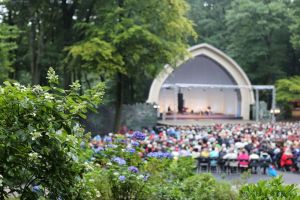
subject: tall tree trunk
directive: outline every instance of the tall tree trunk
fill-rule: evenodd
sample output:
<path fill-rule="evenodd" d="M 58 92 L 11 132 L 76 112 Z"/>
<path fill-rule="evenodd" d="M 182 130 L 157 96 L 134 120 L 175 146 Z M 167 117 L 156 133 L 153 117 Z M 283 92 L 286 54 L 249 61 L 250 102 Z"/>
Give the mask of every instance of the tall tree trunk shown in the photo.
<path fill-rule="evenodd" d="M 265 63 L 267 63 L 267 65 L 271 65 L 272 64 L 271 61 L 271 53 L 272 37 L 272 31 L 269 32 L 271 33 L 268 33 L 265 37 L 265 41 L 267 49 L 267 54 L 265 56 Z M 268 76 L 266 84 L 274 84 L 275 80 L 275 75 L 273 71 L 268 75 Z"/>
<path fill-rule="evenodd" d="M 39 34 L 37 47 L 38 47 L 36 54 L 37 54 L 36 62 L 36 66 L 34 78 L 34 84 L 40 84 L 41 76 L 41 60 L 43 56 L 44 46 L 44 28 L 43 23 L 39 23 L 38 25 L 39 29 Z"/>
<path fill-rule="evenodd" d="M 80 89 L 80 93 L 82 96 L 83 92 L 83 88 L 82 77 L 82 73 L 81 66 L 79 66 L 77 73 L 77 81 L 78 79 L 81 86 Z"/>
<path fill-rule="evenodd" d="M 87 85 L 88 89 L 91 89 L 91 85 L 86 72 L 85 74 L 84 72 L 84 78 Z"/>
<path fill-rule="evenodd" d="M 35 44 L 36 35 L 35 28 L 35 20 L 33 19 L 31 20 L 31 24 L 30 37 L 29 35 L 30 41 L 29 45 L 30 53 L 30 64 L 31 74 L 32 79 L 31 81 L 33 85 L 34 83 L 34 76 L 35 62 L 36 64 L 35 59 L 35 53 L 36 49 Z"/>
<path fill-rule="evenodd" d="M 14 69 L 12 73 L 11 71 L 8 75 L 9 78 L 12 79 L 16 79 L 16 75 L 18 70 L 17 66 L 18 68 L 18 65 L 14 65 L 12 66 Z M 9 9 L 7 15 L 8 13 L 7 19 L 8 17 L 8 23 L 11 27 L 12 26 L 14 25 L 13 20 L 12 11 L 13 10 Z M 16 52 L 18 51 L 16 50 L 14 50 L 15 54 L 18 54 Z"/>
<path fill-rule="evenodd" d="M 290 50 L 292 55 L 291 58 L 292 56 L 291 61 L 291 70 L 290 68 L 289 73 L 288 75 L 290 76 L 294 75 L 298 75 L 300 74 L 299 71 L 299 67 L 298 69 L 299 64 L 299 60 L 296 54 L 296 53 L 293 48 L 289 48 L 292 50 Z"/>
<path fill-rule="evenodd" d="M 36 31 L 37 26 L 36 21 L 36 17 L 34 17 L 31 21 L 30 39 L 30 48 L 29 46 L 30 52 L 30 56 L 31 70 L 32 84 L 38 84 L 36 83 L 37 79 L 36 75 L 37 63 L 37 55 L 36 38 L 37 40 Z"/>
<path fill-rule="evenodd" d="M 134 82 L 134 78 L 132 77 L 129 78 L 129 84 L 128 82 L 130 89 L 130 102 L 128 103 L 133 104 L 135 101 L 135 97 Z"/>
<path fill-rule="evenodd" d="M 72 39 L 72 38 L 73 18 L 78 1 L 76 0 L 71 4 L 69 4 L 68 5 L 67 0 L 62 0 L 62 4 L 61 2 L 62 8 L 62 13 L 63 19 L 62 17 L 63 23 L 63 43 L 64 47 L 71 45 Z M 66 62 L 63 66 L 63 70 L 64 86 L 65 89 L 68 89 L 70 84 L 71 84 L 71 69 L 70 71 L 69 66 Z"/>
<path fill-rule="evenodd" d="M 35 15 L 33 19 L 31 21 L 30 42 L 31 60 L 31 71 L 32 81 L 31 81 L 33 85 L 40 84 L 40 80 L 41 74 L 40 65 L 43 53 L 44 41 L 43 42 L 44 35 L 43 24 L 39 22 L 38 17 L 36 12 Z M 37 33 L 37 28 L 38 30 L 38 36 Z"/>
<path fill-rule="evenodd" d="M 116 97 L 115 113 L 114 128 L 114 132 L 116 132 L 120 129 L 122 112 L 122 107 L 124 99 L 124 88 L 123 83 L 124 79 L 124 75 L 119 72 L 117 74 L 117 80 Z M 124 5 L 124 0 L 117 0 L 118 5 L 121 9 Z M 119 22 L 121 22 L 123 17 L 121 13 L 119 17 Z"/>
<path fill-rule="evenodd" d="M 122 111 L 122 107 L 124 99 L 124 85 L 123 83 L 124 79 L 123 74 L 119 73 L 117 73 L 117 80 L 116 97 L 115 112 L 114 127 L 114 131 L 115 133 L 120 130 L 121 121 Z"/>

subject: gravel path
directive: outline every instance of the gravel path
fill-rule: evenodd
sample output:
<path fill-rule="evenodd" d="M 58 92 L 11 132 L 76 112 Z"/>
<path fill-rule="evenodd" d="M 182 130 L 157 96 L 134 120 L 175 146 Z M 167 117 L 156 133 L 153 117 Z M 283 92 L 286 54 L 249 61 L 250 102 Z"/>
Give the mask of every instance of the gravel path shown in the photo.
<path fill-rule="evenodd" d="M 270 176 L 258 174 L 252 175 L 254 174 L 249 175 L 249 178 L 245 179 L 243 178 L 241 174 L 234 174 L 226 175 L 214 174 L 215 177 L 220 180 L 222 179 L 230 182 L 234 184 L 237 182 L 241 181 L 245 181 L 245 180 L 249 183 L 255 183 L 261 180 L 267 180 L 271 178 Z M 284 183 L 289 184 L 295 184 L 299 186 L 300 188 L 300 173 L 283 172 L 279 171 L 278 170 L 278 175 L 282 175 L 283 177 Z"/>

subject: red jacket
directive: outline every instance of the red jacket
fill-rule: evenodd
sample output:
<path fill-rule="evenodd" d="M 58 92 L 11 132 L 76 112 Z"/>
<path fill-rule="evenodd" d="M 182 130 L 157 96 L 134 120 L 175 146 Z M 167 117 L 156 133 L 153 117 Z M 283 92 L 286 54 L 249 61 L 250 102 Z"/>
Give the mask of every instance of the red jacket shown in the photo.
<path fill-rule="evenodd" d="M 287 166 L 291 166 L 293 164 L 293 160 L 292 162 L 293 155 L 283 154 L 281 158 L 280 163 L 281 167 Z"/>

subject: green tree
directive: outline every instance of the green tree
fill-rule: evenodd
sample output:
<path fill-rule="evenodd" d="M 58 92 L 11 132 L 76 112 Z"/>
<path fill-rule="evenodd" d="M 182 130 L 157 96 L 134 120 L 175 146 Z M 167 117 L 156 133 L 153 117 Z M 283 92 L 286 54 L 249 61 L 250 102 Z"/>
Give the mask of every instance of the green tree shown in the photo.
<path fill-rule="evenodd" d="M 119 0 L 115 1 L 97 1 L 98 4 L 95 19 L 92 26 L 89 22 L 83 32 L 88 32 L 88 36 L 81 42 L 70 49 L 72 59 L 79 59 L 89 64 L 90 68 L 95 72 L 109 71 L 113 72 L 116 84 L 115 87 L 116 106 L 115 131 L 117 131 L 120 125 L 120 117 L 125 95 L 133 89 L 129 84 L 139 78 L 143 79 L 147 75 L 155 75 L 165 63 L 169 63 L 177 59 L 184 54 L 187 48 L 187 39 L 194 34 L 192 24 L 186 17 L 188 6 L 184 0 L 175 1 L 165 0 L 158 0 L 146 1 L 142 3 L 136 0 Z M 90 47 L 89 52 L 84 52 L 79 49 L 85 49 L 86 45 Z"/>
<path fill-rule="evenodd" d="M 189 11 L 189 17 L 195 24 L 195 30 L 199 36 L 196 41 L 191 41 L 192 44 L 196 43 L 197 44 L 204 42 L 215 46 L 220 49 L 225 50 L 228 45 L 228 38 L 229 34 L 228 34 L 226 25 L 225 20 L 226 11 L 230 9 L 232 0 L 188 0 L 192 10 Z"/>
<path fill-rule="evenodd" d="M 295 74 L 299 75 L 300 73 L 300 36 L 299 31 L 300 33 L 300 11 L 299 6 L 300 8 L 300 1 L 298 0 L 296 0 L 292 2 L 290 8 L 292 11 L 292 17 L 293 21 L 291 25 L 290 24 L 291 38 L 291 42 L 295 50 L 294 56 L 293 58 L 293 62 L 297 64 L 293 68 L 292 72 L 295 72 L 291 75 L 295 75 Z"/>
<path fill-rule="evenodd" d="M 0 23 L 0 82 L 2 82 L 7 79 L 9 78 L 10 72 L 11 74 L 14 70 L 13 66 L 13 62 L 15 58 L 13 53 L 11 52 L 13 51 L 17 48 L 16 39 L 18 35 L 18 31 L 16 27 L 10 26 Z"/>
<path fill-rule="evenodd" d="M 300 76 L 295 76 L 293 77 L 288 78 L 284 79 L 281 79 L 276 82 L 277 98 L 278 101 L 283 102 L 287 102 L 291 101 L 298 100 L 300 99 Z"/>
<path fill-rule="evenodd" d="M 290 29 L 292 33 L 291 40 L 293 47 L 299 51 L 300 49 L 300 7 L 300 1 L 298 0 L 294 0 L 292 6 L 293 4 L 293 12 L 292 19 L 293 17 L 293 22 L 290 26 Z"/>
<path fill-rule="evenodd" d="M 226 49 L 232 57 L 236 59 L 238 63 L 242 66 L 250 78 L 254 83 L 267 84 L 271 84 L 275 83 L 275 80 L 285 75 L 290 67 L 289 61 L 292 59 L 292 48 L 290 42 L 290 36 L 288 27 L 291 22 L 290 15 L 290 10 L 285 2 L 280 0 L 271 1 L 251 0 L 237 0 L 232 2 L 232 8 L 226 12 L 226 24 L 228 28 L 229 40 L 229 45 Z"/>
<path fill-rule="evenodd" d="M 57 71 L 63 75 L 63 84 L 67 89 L 72 81 L 78 80 L 81 81 L 81 74 L 72 67 L 73 63 L 63 62 L 67 54 L 64 50 L 66 46 L 70 46 L 83 37 L 83 36 L 76 32 L 74 26 L 76 22 L 88 22 L 93 15 L 95 0 L 87 0 L 83 1 L 75 0 L 71 1 L 67 0 L 53 0 L 41 1 L 29 0 L 27 1 L 1 1 L 0 6 L 4 6 L 3 12 L 1 16 L 4 23 L 17 26 L 21 31 L 20 37 L 18 37 L 18 48 L 16 52 L 16 59 L 14 67 L 14 79 L 21 80 L 24 82 L 30 82 L 34 84 L 45 84 L 47 81 L 43 78 L 46 77 L 47 69 L 51 66 L 57 66 Z M 29 81 L 23 78 L 24 74 L 28 74 L 31 80 Z"/>

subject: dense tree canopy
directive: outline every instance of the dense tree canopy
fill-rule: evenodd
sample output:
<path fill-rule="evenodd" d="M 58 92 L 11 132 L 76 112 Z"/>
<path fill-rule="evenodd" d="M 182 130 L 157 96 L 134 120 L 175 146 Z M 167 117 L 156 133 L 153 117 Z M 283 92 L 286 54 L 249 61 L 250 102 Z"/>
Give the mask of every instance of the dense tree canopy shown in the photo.
<path fill-rule="evenodd" d="M 300 76 L 296 76 L 285 79 L 281 79 L 276 82 L 277 95 L 277 99 L 282 102 L 284 102 L 298 100 L 300 99 Z"/>
<path fill-rule="evenodd" d="M 152 79 L 166 63 L 174 62 L 183 55 L 188 46 L 203 42 L 211 44 L 224 51 L 234 58 L 248 74 L 253 84 L 274 84 L 277 79 L 300 74 L 300 55 L 299 34 L 300 20 L 299 0 L 276 0 L 272 1 L 248 0 L 153 0 L 140 2 L 136 0 L 116 0 L 112 1 L 96 0 L 49 0 L 45 1 L 23 0 L 14 1 L 1 1 L 0 20 L 0 65 L 0 81 L 7 79 L 14 79 L 23 83 L 46 84 L 46 71 L 52 65 L 61 76 L 63 85 L 67 89 L 72 81 L 79 80 L 82 86 L 82 92 L 100 81 L 106 81 L 108 93 L 104 102 L 115 105 L 119 114 L 122 104 L 130 104 L 146 101 Z"/>
<path fill-rule="evenodd" d="M 292 15 L 293 22 L 295 22 L 290 25 L 291 33 L 292 31 L 291 41 L 295 49 L 298 51 L 300 50 L 300 2 L 299 0 L 295 0 L 294 3 L 294 7 Z"/>
<path fill-rule="evenodd" d="M 225 50 L 228 43 L 227 30 L 225 18 L 227 9 L 231 8 L 231 4 L 232 0 L 188 0 L 191 6 L 191 10 L 189 13 L 190 20 L 191 18 L 195 24 L 195 29 L 199 36 L 197 41 L 191 41 L 191 44 L 196 44 L 204 42 L 208 43 L 215 46 L 220 49 Z"/>
<path fill-rule="evenodd" d="M 131 94 L 132 100 L 125 103 L 132 103 L 135 94 L 133 85 L 137 85 L 137 80 L 140 76 L 155 75 L 165 63 L 170 63 L 184 54 L 188 46 L 186 42 L 189 37 L 193 35 L 193 31 L 192 24 L 185 16 L 188 6 L 184 1 L 154 0 L 141 3 L 134 0 L 126 1 L 121 0 L 117 1 L 107 1 L 99 2 L 98 11 L 96 17 L 95 24 L 82 30 L 89 33 L 83 41 L 71 47 L 70 52 L 72 56 L 88 63 L 84 65 L 93 72 L 96 72 L 104 76 L 111 72 L 116 72 L 116 77 L 117 85 L 116 89 L 117 103 L 117 111 L 116 128 L 119 127 L 120 106 L 124 103 L 124 94 L 127 93 Z"/>
<path fill-rule="evenodd" d="M 191 8 L 190 17 L 196 25 L 196 30 L 199 35 L 199 42 L 207 42 L 223 50 L 235 59 L 247 73 L 253 84 L 274 84 L 277 79 L 283 77 L 300 73 L 299 56 L 295 51 L 297 46 L 299 30 L 297 23 L 300 15 L 299 10 L 298 1 L 285 1 L 277 0 L 271 1 L 249 0 L 220 0 L 222 1 L 208 0 L 198 1 L 190 0 Z"/>
<path fill-rule="evenodd" d="M 229 34 L 229 44 L 227 48 L 231 55 L 238 60 L 240 65 L 242 66 L 253 81 L 268 84 L 274 83 L 277 78 L 284 76 L 286 71 L 284 68 L 287 67 L 289 57 L 288 53 L 290 48 L 288 26 L 290 23 L 289 13 L 286 4 L 279 0 L 271 1 L 252 0 L 252 1 L 245 0 L 233 1 L 231 9 L 227 11 L 226 20 Z"/>
<path fill-rule="evenodd" d="M 180 42 L 191 32 L 191 27 L 185 27 L 184 23 L 190 23 L 184 18 L 188 5 L 182 1 L 166 1 L 158 3 L 154 1 L 145 2 L 142 4 L 136 1 L 98 1 L 92 0 L 80 1 L 76 0 L 72 1 L 65 0 L 29 1 L 2 1 L 1 4 L 7 8 L 1 10 L 2 25 L 15 25 L 21 31 L 19 37 L 15 38 L 16 34 L 10 34 L 13 38 L 17 39 L 18 47 L 15 51 L 9 51 L 11 56 L 16 58 L 14 62 L 10 62 L 10 77 L 24 82 L 45 83 L 44 77 L 49 66 L 54 66 L 64 75 L 65 87 L 69 84 L 71 80 L 79 80 L 88 87 L 93 81 L 110 77 L 116 72 L 131 74 L 135 72 L 136 77 L 131 77 L 129 82 L 133 91 L 142 81 L 141 76 L 152 77 L 157 73 L 163 61 L 169 61 L 173 55 L 166 53 L 177 49 L 165 41 Z M 299 43 L 299 26 L 300 13 L 298 0 L 292 1 L 264 1 L 252 0 L 246 1 L 224 0 L 219 1 L 213 0 L 188 0 L 191 9 L 188 15 L 195 25 L 195 30 L 199 36 L 197 40 L 190 40 L 190 44 L 202 42 L 207 42 L 223 50 L 235 58 L 246 71 L 255 84 L 274 83 L 277 78 L 300 73 L 299 66 Z M 135 91 L 125 99 L 129 103 L 145 100 L 144 94 Z M 135 70 L 144 65 L 141 61 L 149 63 L 149 59 L 152 64 L 141 68 L 147 71 Z M 144 56 L 153 51 L 160 57 Z M 162 53 L 156 49 L 163 45 L 167 47 Z M 160 63 L 156 62 L 159 57 L 164 58 Z M 98 75 L 92 75 L 91 72 L 97 71 Z M 125 49 L 120 56 L 120 48 Z M 123 21 L 114 21 L 122 17 Z M 164 39 L 164 43 L 157 42 Z"/>

